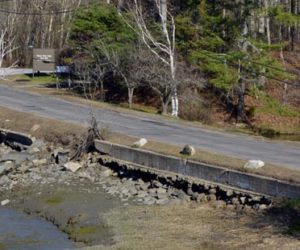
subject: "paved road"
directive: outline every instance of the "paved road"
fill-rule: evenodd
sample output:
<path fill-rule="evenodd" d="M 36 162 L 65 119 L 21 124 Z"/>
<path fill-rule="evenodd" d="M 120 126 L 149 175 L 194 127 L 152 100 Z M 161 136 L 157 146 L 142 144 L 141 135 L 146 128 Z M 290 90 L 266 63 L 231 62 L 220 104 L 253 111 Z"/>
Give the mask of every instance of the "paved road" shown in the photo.
<path fill-rule="evenodd" d="M 28 68 L 0 68 L 0 74 L 3 75 L 7 76 L 11 75 L 26 74 L 32 74 L 32 69 Z"/>
<path fill-rule="evenodd" d="M 263 161 L 285 166 L 300 170 L 300 146 L 289 143 L 265 141 L 241 135 L 235 135 L 194 127 L 187 127 L 186 125 L 176 124 L 155 118 L 142 117 L 111 111 L 100 109 L 95 109 L 94 111 L 98 120 L 107 125 L 114 131 L 130 135 L 152 139 L 182 146 L 186 144 L 190 144 L 202 149 L 247 159 L 261 159 Z M 21 90 L 6 86 L 0 85 L 0 106 L 2 106 L 20 111 L 36 114 L 45 117 L 57 119 L 72 122 L 79 124 L 85 124 L 89 117 L 90 108 L 88 106 L 67 102 L 53 97 L 29 93 Z"/>

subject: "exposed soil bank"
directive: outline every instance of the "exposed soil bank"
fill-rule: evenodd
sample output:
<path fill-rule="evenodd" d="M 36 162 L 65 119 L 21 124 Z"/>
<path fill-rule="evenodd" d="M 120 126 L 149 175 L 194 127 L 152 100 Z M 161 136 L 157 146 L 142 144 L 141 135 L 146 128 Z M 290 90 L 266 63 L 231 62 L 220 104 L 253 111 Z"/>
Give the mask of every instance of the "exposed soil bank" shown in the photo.
<path fill-rule="evenodd" d="M 113 244 L 113 235 L 106 223 L 103 215 L 113 208 L 117 208 L 121 205 L 118 201 L 97 188 L 92 186 L 88 181 L 77 182 L 73 179 L 72 183 L 50 184 L 43 186 L 32 186 L 22 190 L 13 190 L 7 197 L 11 199 L 13 207 L 24 211 L 29 214 L 39 216 L 44 218 L 58 227 L 63 232 L 67 233 L 72 241 L 79 243 L 77 246 L 94 245 L 103 245 L 105 246 Z"/>

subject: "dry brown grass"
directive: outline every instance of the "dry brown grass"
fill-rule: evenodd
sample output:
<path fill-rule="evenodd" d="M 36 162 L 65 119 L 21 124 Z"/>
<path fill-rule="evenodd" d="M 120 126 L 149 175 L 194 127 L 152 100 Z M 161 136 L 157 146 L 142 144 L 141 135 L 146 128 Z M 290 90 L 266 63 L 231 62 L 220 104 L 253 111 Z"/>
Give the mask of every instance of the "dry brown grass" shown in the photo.
<path fill-rule="evenodd" d="M 282 234 L 281 233 L 282 228 L 265 218 L 262 221 L 263 214 L 254 215 L 253 213 L 242 213 L 231 210 L 214 209 L 208 204 L 197 205 L 192 203 L 187 204 L 149 207 L 137 206 L 113 210 L 107 216 L 108 223 L 113 229 L 116 235 L 116 245 L 111 249 L 126 249 L 130 250 L 151 249 L 175 250 L 194 249 L 228 249 L 232 250 L 237 249 L 287 249 L 291 250 L 300 248 L 300 241 Z"/>
<path fill-rule="evenodd" d="M 47 142 L 58 143 L 65 145 L 69 145 L 73 139 L 77 139 L 85 132 L 85 128 L 76 124 L 59 121 L 45 118 L 0 107 L 0 128 L 4 128 L 18 131 L 30 134 L 38 138 L 44 138 Z M 245 160 L 197 149 L 197 154 L 188 159 L 237 170 L 244 171 L 242 167 L 245 163 Z M 295 182 L 300 182 L 300 171 L 287 169 L 283 167 L 267 164 L 264 168 L 250 172 L 265 176 L 272 177 L 283 180 Z M 159 153 L 180 157 L 185 157 L 179 154 L 181 149 L 180 147 L 155 141 L 150 141 L 144 148 L 144 149 Z M 116 133 L 109 133 L 108 140 L 114 143 L 130 146 L 139 138 Z M 37 131 L 32 131 L 32 127 L 37 123 L 40 127 Z"/>
<path fill-rule="evenodd" d="M 189 157 L 189 159 L 209 164 L 223 167 L 240 171 L 246 171 L 242 168 L 246 162 L 246 160 L 241 159 L 227 156 L 211 152 L 201 150 L 197 149 L 196 153 L 193 157 Z M 248 173 L 251 173 L 288 181 L 300 183 L 300 171 L 289 169 L 271 164 L 267 163 L 265 167 L 260 169 L 249 171 L 251 170 L 247 170 Z M 181 148 L 177 146 L 154 141 L 149 141 L 149 143 L 144 146 L 143 149 L 163 154 L 170 155 L 183 158 L 187 158 L 179 153 Z M 138 138 L 133 137 L 119 134 L 112 134 L 109 139 L 109 141 L 119 144 L 128 146 L 132 146 L 133 144 Z"/>
<path fill-rule="evenodd" d="M 84 127 L 78 126 L 74 124 L 53 120 L 29 114 L 8 109 L 0 107 L 0 128 L 8 129 L 30 134 L 31 135 L 37 138 L 42 138 L 49 142 L 59 144 L 68 145 L 73 138 L 77 138 L 85 131 Z M 34 125 L 39 125 L 39 127 L 35 132 L 32 129 Z"/>

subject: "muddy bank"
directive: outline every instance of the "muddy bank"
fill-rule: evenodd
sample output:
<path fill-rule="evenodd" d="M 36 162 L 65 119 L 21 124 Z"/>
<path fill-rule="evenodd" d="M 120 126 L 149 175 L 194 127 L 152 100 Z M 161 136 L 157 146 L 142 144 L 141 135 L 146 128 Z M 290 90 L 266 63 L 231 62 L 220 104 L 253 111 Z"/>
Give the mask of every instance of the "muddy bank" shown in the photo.
<path fill-rule="evenodd" d="M 113 235 L 105 222 L 103 215 L 112 208 L 120 207 L 122 205 L 119 200 L 105 193 L 98 179 L 90 176 L 97 176 L 97 171 L 101 172 L 101 168 L 98 164 L 90 165 L 90 168 L 82 162 L 82 170 L 75 173 L 64 168 L 64 163 L 56 163 L 52 152 L 62 150 L 50 147 L 41 141 L 36 141 L 33 145 L 26 150 L 18 152 L 3 144 L 0 145 L 0 201 L 4 201 L 3 206 L 10 207 L 20 211 L 25 211 L 26 213 L 44 218 L 55 225 L 63 232 L 67 233 L 72 240 L 81 243 L 77 246 L 92 245 L 109 245 L 113 244 Z"/>
<path fill-rule="evenodd" d="M 58 227 L 62 232 L 67 233 L 72 241 L 79 243 L 77 246 L 94 245 L 103 245 L 105 246 L 114 244 L 113 235 L 110 229 L 107 225 L 103 215 L 113 208 L 118 208 L 122 204 L 116 199 L 114 199 L 96 187 L 92 187 L 90 181 L 81 181 L 71 180 L 61 184 L 52 184 L 32 186 L 22 190 L 12 190 L 11 194 L 7 196 L 11 201 L 13 207 L 23 211 L 34 216 L 39 216 L 44 218 Z"/>
<path fill-rule="evenodd" d="M 240 249 L 254 241 L 262 247 L 256 249 L 275 249 L 280 246 L 279 242 L 284 242 L 284 249 L 299 249 L 297 241 L 281 235 L 281 230 L 274 230 L 282 224 L 271 226 L 274 219 L 265 219 L 268 209 L 273 204 L 261 197 L 250 196 L 234 190 L 225 190 L 210 184 L 200 184 L 178 176 L 168 176 L 168 174 L 158 174 L 147 169 L 141 170 L 127 163 L 120 163 L 109 157 L 93 153 L 86 154 L 77 162 L 69 162 L 70 152 L 66 149 L 47 144 L 42 141 L 37 140 L 30 147 L 20 152 L 15 151 L 5 145 L 0 145 L 0 201 L 9 200 L 6 206 L 14 208 L 32 215 L 42 217 L 55 225 L 63 232 L 67 233 L 69 238 L 76 242 L 76 247 L 97 246 L 93 249 L 199 249 L 199 243 L 202 248 L 206 249 L 208 239 L 210 245 L 216 247 L 210 249 Z M 231 236 L 235 234 L 240 231 L 239 238 L 233 238 L 236 248 L 225 248 L 231 245 Z M 270 236 L 275 237 L 274 241 L 260 243 L 265 238 Z M 221 234 L 221 244 L 214 244 Z M 246 234 L 251 234 L 254 240 L 248 240 Z M 252 229 L 263 227 L 263 231 Z M 266 246 L 275 246 L 275 248 L 263 248 Z M 263 217 L 263 223 L 258 221 Z"/>

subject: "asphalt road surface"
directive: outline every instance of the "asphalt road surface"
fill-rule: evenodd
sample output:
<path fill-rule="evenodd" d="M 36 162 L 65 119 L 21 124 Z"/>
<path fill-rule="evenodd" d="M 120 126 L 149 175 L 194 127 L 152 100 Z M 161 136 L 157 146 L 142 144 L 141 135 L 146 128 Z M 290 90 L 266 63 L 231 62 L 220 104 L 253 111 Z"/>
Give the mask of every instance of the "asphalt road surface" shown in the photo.
<path fill-rule="evenodd" d="M 129 135 L 146 138 L 182 146 L 189 144 L 201 149 L 215 152 L 246 159 L 257 159 L 295 169 L 300 169 L 300 145 L 296 144 L 281 142 L 276 142 L 258 139 L 242 135 L 229 134 L 202 128 L 173 123 L 172 121 L 166 121 L 157 117 L 151 118 L 147 117 L 121 113 L 102 109 L 94 108 L 94 112 L 99 122 L 104 124 L 114 131 Z M 29 93 L 21 90 L 6 86 L 0 85 L 0 106 L 1 106 L 50 118 L 86 125 L 89 119 L 90 107 L 61 100 L 53 97 Z"/>
<path fill-rule="evenodd" d="M 29 68 L 0 68 L 0 74 L 6 76 L 20 74 L 32 74 L 33 70 Z"/>

